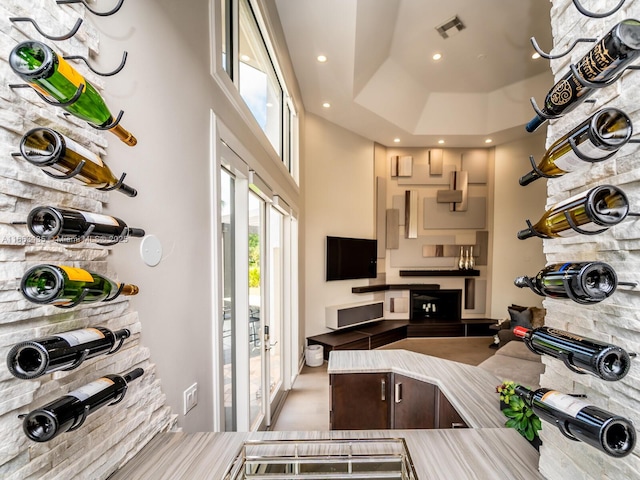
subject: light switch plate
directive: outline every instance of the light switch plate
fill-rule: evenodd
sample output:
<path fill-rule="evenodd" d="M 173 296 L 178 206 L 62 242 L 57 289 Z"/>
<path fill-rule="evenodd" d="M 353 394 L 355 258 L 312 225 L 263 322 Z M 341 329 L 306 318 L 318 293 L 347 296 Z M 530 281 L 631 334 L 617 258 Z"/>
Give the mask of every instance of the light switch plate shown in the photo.
<path fill-rule="evenodd" d="M 198 398 L 197 397 L 197 387 L 198 389 L 197 383 L 195 383 L 184 391 L 184 410 L 183 414 L 185 415 L 193 408 L 197 405 Z"/>

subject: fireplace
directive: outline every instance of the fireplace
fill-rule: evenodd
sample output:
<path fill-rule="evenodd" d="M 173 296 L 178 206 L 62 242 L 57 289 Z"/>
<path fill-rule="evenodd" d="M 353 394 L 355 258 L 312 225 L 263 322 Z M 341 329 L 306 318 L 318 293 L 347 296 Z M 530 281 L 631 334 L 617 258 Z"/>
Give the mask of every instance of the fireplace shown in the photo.
<path fill-rule="evenodd" d="M 451 321 L 455 322 L 459 322 L 461 318 L 461 308 L 462 290 L 445 290 L 417 290 L 411 292 L 411 320 L 431 320 L 441 322 Z"/>

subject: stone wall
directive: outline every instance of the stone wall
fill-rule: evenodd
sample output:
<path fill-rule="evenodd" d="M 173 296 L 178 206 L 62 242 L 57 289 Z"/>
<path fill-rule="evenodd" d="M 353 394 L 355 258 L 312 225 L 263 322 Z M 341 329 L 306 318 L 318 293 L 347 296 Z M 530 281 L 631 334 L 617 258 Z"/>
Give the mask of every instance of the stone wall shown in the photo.
<path fill-rule="evenodd" d="M 608 299 L 595 305 L 580 305 L 570 301 L 546 299 L 543 304 L 547 310 L 547 325 L 618 345 L 631 352 L 640 352 L 640 290 L 621 287 Z M 583 443 L 567 440 L 555 426 L 543 423 L 540 471 L 548 479 L 620 479 L 637 478 L 640 470 L 640 449 L 621 459 L 612 458 Z M 544 241 L 544 252 L 549 263 L 598 260 L 608 263 L 616 270 L 620 281 L 640 282 L 640 220 L 630 217 L 621 224 L 600 235 L 548 240 Z M 628 418 L 640 428 L 640 364 L 635 360 L 629 374 L 619 382 L 606 382 L 590 375 L 578 375 L 571 372 L 560 361 L 545 357 L 546 370 L 541 379 L 541 386 L 569 393 L 586 393 L 588 402 Z M 629 196 L 632 212 L 640 212 L 640 166 L 638 145 L 627 145 L 611 159 L 591 166 L 585 173 L 571 173 L 557 179 L 548 180 L 548 206 L 600 184 L 610 184 L 620 187 Z M 640 18 L 640 2 L 627 1 L 622 9 L 611 17 L 600 19 L 588 18 L 579 13 L 571 0 L 553 0 L 551 14 L 554 42 L 553 53 L 565 51 L 574 39 L 584 37 L 601 38 L 618 22 L 627 18 Z M 640 129 L 640 71 L 627 71 L 620 81 L 593 94 L 596 104 L 586 103 L 560 119 L 552 122 L 548 129 L 547 146 L 590 115 L 606 105 L 617 107 L 626 112 L 634 122 L 636 131 Z M 577 62 L 594 44 L 579 44 L 571 55 L 551 62 L 551 67 L 557 81 L 567 70 L 570 62 Z M 617 2 L 600 2 L 583 0 L 585 7 L 600 11 L 614 7 Z M 536 99 L 540 105 L 544 99 Z"/>
<path fill-rule="evenodd" d="M 35 242 L 25 227 L 12 224 L 23 220 L 35 205 L 49 205 L 98 212 L 115 192 L 108 193 L 78 185 L 72 180 L 53 180 L 22 159 L 10 156 L 17 149 L 21 136 L 29 129 L 38 126 L 50 126 L 101 155 L 106 153 L 108 142 L 118 142 L 111 134 L 92 129 L 83 122 L 63 115 L 62 109 L 45 104 L 30 89 L 12 90 L 7 84 L 21 82 L 7 64 L 9 52 L 19 42 L 29 38 L 43 41 L 63 55 L 97 56 L 100 39 L 90 14 L 80 6 L 57 5 L 54 0 L 5 0 L 0 7 L 0 353 L 3 363 L 9 349 L 17 342 L 50 334 L 96 325 L 112 329 L 128 328 L 132 334 L 118 353 L 87 360 L 76 370 L 51 374 L 29 381 L 13 378 L 4 364 L 0 370 L 0 478 L 9 480 L 26 479 L 80 478 L 103 479 L 136 453 L 157 433 L 173 427 L 175 419 L 167 405 L 148 350 L 140 342 L 141 323 L 125 296 L 112 302 L 61 310 L 51 306 L 39 306 L 26 301 L 17 289 L 22 273 L 33 265 L 41 263 L 65 264 L 85 268 L 108 276 L 112 279 L 136 284 L 134 266 L 123 279 L 109 267 L 110 248 L 138 248 L 131 245 L 118 245 L 108 248 L 92 243 L 64 246 L 49 242 Z M 34 443 L 25 436 L 19 416 L 106 374 L 122 374 L 141 366 L 146 373 L 132 383 L 123 402 L 115 406 L 102 408 L 90 416 L 81 428 L 73 432 L 65 433 L 46 443 Z M 56 35 L 70 30 L 78 17 L 85 19 L 78 33 L 70 40 L 55 42 L 42 38 L 29 23 L 12 24 L 8 19 L 17 16 L 33 17 L 45 32 Z M 75 67 L 100 89 L 109 81 L 94 75 L 81 63 Z M 126 169 L 126 162 L 135 157 L 135 147 L 129 157 L 109 164 L 116 176 Z M 114 112 L 127 106 L 113 105 Z M 131 198 L 131 208 L 135 209 L 135 198 Z M 133 187 L 143 188 L 128 179 Z M 120 215 L 126 222 L 126 211 Z M 119 75 L 127 75 L 126 67 Z"/>

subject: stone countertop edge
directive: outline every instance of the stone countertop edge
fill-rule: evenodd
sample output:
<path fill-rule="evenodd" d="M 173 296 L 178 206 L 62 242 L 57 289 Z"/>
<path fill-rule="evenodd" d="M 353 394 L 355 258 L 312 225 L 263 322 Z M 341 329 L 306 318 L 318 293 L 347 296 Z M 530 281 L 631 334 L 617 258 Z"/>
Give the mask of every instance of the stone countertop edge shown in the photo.
<path fill-rule="evenodd" d="M 513 429 L 484 428 L 480 429 L 407 430 L 314 431 L 300 432 L 238 432 L 218 433 L 210 432 L 192 433 L 172 432 L 160 433 L 125 465 L 111 476 L 108 480 L 162 480 L 223 479 L 227 470 L 239 453 L 244 441 L 277 440 L 307 440 L 328 439 L 332 440 L 359 439 L 404 439 L 418 479 L 423 480 L 474 480 L 483 479 L 504 480 L 544 480 L 543 476 L 538 472 L 538 452 Z"/>
<path fill-rule="evenodd" d="M 501 383 L 500 379 L 482 368 L 405 350 L 336 350 L 329 353 L 328 374 L 388 372 L 395 373 L 437 385 L 450 402 L 471 428 L 504 428 L 506 419 L 499 409 L 499 397 L 494 388 Z"/>

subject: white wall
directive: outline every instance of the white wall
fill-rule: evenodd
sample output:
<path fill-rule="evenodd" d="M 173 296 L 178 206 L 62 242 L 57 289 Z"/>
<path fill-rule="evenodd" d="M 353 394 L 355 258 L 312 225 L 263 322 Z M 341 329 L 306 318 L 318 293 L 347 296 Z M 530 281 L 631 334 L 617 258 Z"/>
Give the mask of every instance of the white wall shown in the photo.
<path fill-rule="evenodd" d="M 355 280 L 325 281 L 325 243 L 327 235 L 364 238 L 375 238 L 374 165 L 373 142 L 350 132 L 317 116 L 309 114 L 306 120 L 306 135 L 304 187 L 305 207 L 305 254 L 304 258 L 306 274 L 305 297 L 306 304 L 304 316 L 306 337 L 325 332 L 325 306 L 366 301 L 373 297 L 366 295 L 355 295 L 351 293 L 352 286 L 368 285 L 368 280 Z"/>
<path fill-rule="evenodd" d="M 114 249 L 111 260 L 124 277 L 134 279 L 142 291 L 132 302 L 143 323 L 143 342 L 150 348 L 169 403 L 178 416 L 178 425 L 186 431 L 205 431 L 214 429 L 214 348 L 218 341 L 212 325 L 216 315 L 213 304 L 218 266 L 212 255 L 211 223 L 214 210 L 210 198 L 217 193 L 211 182 L 212 155 L 211 146 L 211 111 L 236 137 L 227 139 L 261 177 L 292 206 L 299 210 L 297 188 L 246 109 L 240 115 L 237 110 L 238 98 L 234 104 L 211 75 L 211 60 L 210 9 L 209 0 L 191 0 L 188 6 L 170 0 L 126 2 L 118 16 L 97 20 L 103 47 L 102 64 L 114 63 L 125 49 L 129 52 L 128 64 L 119 75 L 108 80 L 107 95 L 114 107 L 126 110 L 122 124 L 138 136 L 139 144 L 132 149 L 112 140 L 108 161 L 119 170 L 127 171 L 129 184 L 138 188 L 139 196 L 131 199 L 115 194 L 111 195 L 108 211 L 160 238 L 164 252 L 161 264 L 150 268 L 141 261 L 138 250 L 139 240 L 134 238 L 126 248 Z M 186 415 L 182 415 L 183 391 L 195 382 L 199 385 L 198 405 Z M 286 51 L 278 51 L 286 73 L 291 71 Z M 294 78 L 290 83 L 296 95 Z"/>
<path fill-rule="evenodd" d="M 519 275 L 534 275 L 547 264 L 542 250 L 542 240 L 537 238 L 519 240 L 516 235 L 519 230 L 526 228 L 526 219 L 536 222 L 544 212 L 546 200 L 546 179 L 540 179 L 525 187 L 519 185 L 518 179 L 530 170 L 529 155 L 533 155 L 538 162 L 544 153 L 544 133 L 536 133 L 519 141 L 497 146 L 495 150 L 495 161 L 493 250 L 491 310 L 494 318 L 507 318 L 507 305 L 516 304 L 527 306 L 541 306 L 542 298 L 527 289 L 521 289 L 514 286 L 513 281 Z"/>

